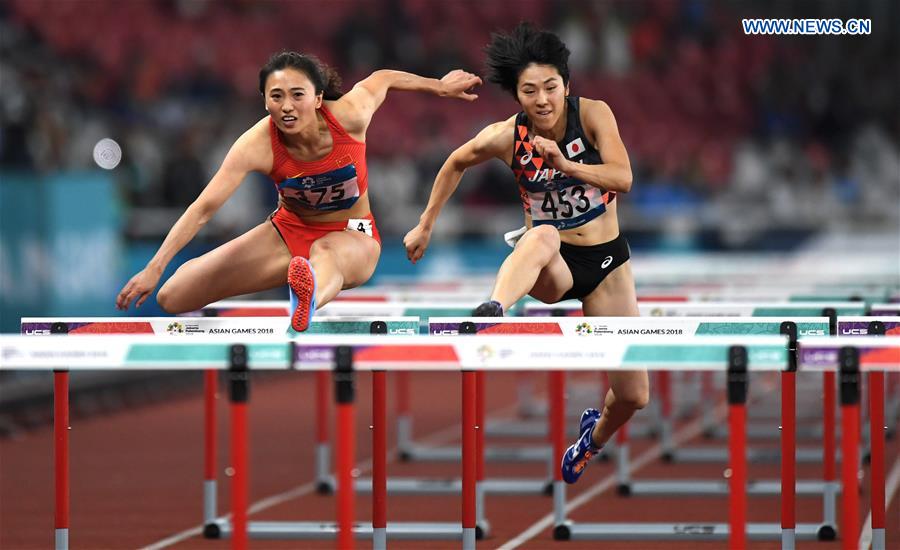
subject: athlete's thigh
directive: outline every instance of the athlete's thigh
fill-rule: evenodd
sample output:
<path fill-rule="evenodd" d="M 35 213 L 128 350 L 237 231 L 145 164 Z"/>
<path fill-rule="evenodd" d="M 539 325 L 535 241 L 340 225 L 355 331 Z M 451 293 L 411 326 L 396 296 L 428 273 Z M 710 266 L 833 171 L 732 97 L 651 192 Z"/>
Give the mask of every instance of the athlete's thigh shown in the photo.
<path fill-rule="evenodd" d="M 639 316 L 635 286 L 629 259 L 611 273 L 589 294 L 583 300 L 583 310 L 585 316 Z"/>
<path fill-rule="evenodd" d="M 310 250 L 310 259 L 315 262 L 317 255 L 326 254 L 336 263 L 344 280 L 343 289 L 356 287 L 364 283 L 370 278 L 376 267 L 380 254 L 381 248 L 377 240 L 361 232 L 344 230 L 330 233 L 316 240 Z"/>
<path fill-rule="evenodd" d="M 199 307 L 223 298 L 270 289 L 286 284 L 287 270 L 291 257 L 287 247 L 270 222 L 266 221 L 238 237 L 197 258 L 191 260 L 182 265 L 167 283 L 174 285 L 183 293 L 189 292 L 192 300 L 201 303 Z"/>
<path fill-rule="evenodd" d="M 596 317 L 610 316 L 617 317 L 628 317 L 639 316 L 634 280 L 629 260 L 617 268 L 604 279 L 583 301 L 583 311 L 585 316 Z M 648 373 L 644 369 L 635 371 L 609 371 L 608 375 L 610 386 L 617 399 L 638 402 L 646 399 L 649 386 Z"/>
<path fill-rule="evenodd" d="M 572 274 L 560 253 L 556 252 L 553 258 L 541 271 L 534 285 L 529 293 L 531 296 L 545 303 L 556 303 L 573 285 L 573 278 Z"/>

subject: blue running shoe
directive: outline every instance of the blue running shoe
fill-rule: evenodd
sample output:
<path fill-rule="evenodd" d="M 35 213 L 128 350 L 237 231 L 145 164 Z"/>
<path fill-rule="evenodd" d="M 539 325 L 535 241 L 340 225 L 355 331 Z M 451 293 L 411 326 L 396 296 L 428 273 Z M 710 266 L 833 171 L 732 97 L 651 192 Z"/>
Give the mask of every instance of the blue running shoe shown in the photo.
<path fill-rule="evenodd" d="M 307 259 L 296 255 L 291 261 L 289 266 L 287 280 L 290 290 L 291 312 L 291 328 L 299 333 L 307 330 L 311 318 L 316 308 L 316 284 L 315 275 L 311 265 Z"/>
<path fill-rule="evenodd" d="M 562 477 L 566 483 L 571 484 L 577 482 L 590 460 L 598 454 L 600 449 L 593 444 L 592 434 L 595 426 L 600 417 L 600 413 L 597 409 L 589 408 L 582 413 L 580 424 L 580 436 L 576 442 L 566 450 L 562 458 L 561 467 Z"/>

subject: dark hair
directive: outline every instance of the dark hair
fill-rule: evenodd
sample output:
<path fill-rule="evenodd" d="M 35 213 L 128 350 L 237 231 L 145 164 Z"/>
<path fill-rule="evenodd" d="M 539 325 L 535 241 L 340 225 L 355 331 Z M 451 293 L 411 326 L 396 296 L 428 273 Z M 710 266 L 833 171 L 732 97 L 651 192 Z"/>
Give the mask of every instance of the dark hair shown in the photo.
<path fill-rule="evenodd" d="M 337 71 L 321 62 L 316 56 L 301 54 L 291 51 L 283 51 L 273 55 L 259 71 L 259 90 L 261 94 L 265 95 L 265 86 L 268 76 L 274 71 L 292 68 L 306 74 L 313 84 L 316 94 L 323 93 L 323 98 L 327 100 L 334 100 L 339 98 L 344 94 L 341 90 L 342 81 Z"/>
<path fill-rule="evenodd" d="M 564 84 L 568 84 L 569 78 L 568 60 L 570 52 L 557 35 L 549 31 L 537 30 L 530 23 L 522 22 L 510 34 L 492 33 L 491 41 L 485 49 L 487 57 L 488 80 L 497 84 L 506 91 L 517 97 L 518 78 L 524 69 L 531 63 L 550 65 L 557 69 L 563 80 Z"/>

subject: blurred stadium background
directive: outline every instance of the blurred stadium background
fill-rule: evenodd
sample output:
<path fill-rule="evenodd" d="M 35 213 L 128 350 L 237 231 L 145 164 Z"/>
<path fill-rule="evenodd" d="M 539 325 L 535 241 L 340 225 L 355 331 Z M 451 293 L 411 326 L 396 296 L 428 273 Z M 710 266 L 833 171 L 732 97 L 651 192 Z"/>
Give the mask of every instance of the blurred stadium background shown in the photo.
<path fill-rule="evenodd" d="M 341 72 L 347 89 L 374 69 L 390 67 L 435 77 L 457 67 L 484 74 L 482 49 L 492 32 L 526 20 L 558 32 L 571 50 L 572 93 L 606 100 L 614 110 L 634 167 L 635 187 L 620 203 L 620 222 L 635 251 L 792 251 L 817 247 L 836 253 L 865 246 L 900 255 L 900 79 L 898 75 L 900 6 L 888 0 L 802 2 L 775 0 L 749 3 L 662 0 L 625 2 L 591 1 L 438 1 L 416 0 L 340 1 L 165 0 L 124 2 L 100 0 L 12 0 L 0 4 L 0 79 L 2 90 L 0 142 L 2 229 L 0 240 L 0 330 L 15 333 L 22 315 L 115 315 L 114 297 L 121 285 L 149 259 L 176 218 L 209 180 L 237 135 L 265 114 L 257 89 L 257 70 L 272 53 L 285 48 L 316 54 Z M 500 234 L 522 224 L 515 187 L 507 168 L 498 161 L 469 172 L 442 218 L 427 260 L 414 268 L 407 261 L 399 239 L 414 225 L 430 191 L 432 179 L 449 152 L 485 125 L 518 111 L 516 103 L 488 83 L 472 105 L 416 94 L 392 94 L 375 118 L 368 135 L 372 204 L 386 244 L 376 279 L 387 274 L 421 276 L 495 270 L 506 251 Z M 168 269 L 258 224 L 274 207 L 276 195 L 265 175 L 253 175 Z M 744 36 L 741 17 L 815 17 L 872 18 L 870 36 Z M 93 145 L 107 136 L 122 145 L 123 161 L 115 170 L 100 170 L 92 159 Z M 144 316 L 161 314 L 152 299 L 138 312 Z"/>

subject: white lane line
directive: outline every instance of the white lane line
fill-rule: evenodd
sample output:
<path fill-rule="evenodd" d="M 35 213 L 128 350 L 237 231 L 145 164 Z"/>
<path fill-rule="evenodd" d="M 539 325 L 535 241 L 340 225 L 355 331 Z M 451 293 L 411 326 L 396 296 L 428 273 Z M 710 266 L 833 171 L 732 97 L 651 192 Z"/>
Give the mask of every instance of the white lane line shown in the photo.
<path fill-rule="evenodd" d="M 535 537 L 553 525 L 555 515 L 551 512 L 522 532 L 499 547 L 498 550 L 511 550 L 516 548 Z M 590 489 L 565 504 L 565 516 L 569 516 L 571 512 L 585 504 L 598 495 L 610 489 L 616 482 L 616 476 L 614 472 L 593 485 Z M 675 432 L 672 437 L 677 445 L 701 434 L 704 426 L 703 418 L 698 418 Z M 642 453 L 633 461 L 631 469 L 632 473 L 637 472 L 646 465 L 660 457 L 662 453 L 662 448 L 660 444 L 656 444 Z M 721 404 L 716 411 L 717 416 L 723 416 L 725 407 Z"/>
<path fill-rule="evenodd" d="M 900 456 L 894 464 L 886 482 L 885 499 L 885 511 L 889 508 L 893 498 L 900 486 Z M 860 536 L 858 546 L 859 550 L 868 550 L 872 543 L 872 529 L 871 525 L 872 517 L 871 508 L 864 522 Z"/>
<path fill-rule="evenodd" d="M 310 493 L 314 490 L 316 482 L 309 482 L 277 494 L 266 497 L 252 504 L 248 509 L 248 515 L 256 513 L 293 499 L 298 498 Z M 144 547 L 140 550 L 160 550 L 191 538 L 201 535 L 203 531 L 203 525 L 199 525 L 180 532 Z M 449 442 L 460 435 L 461 424 L 457 424 L 435 432 L 417 441 L 432 445 L 436 445 Z M 361 474 L 368 472 L 371 468 L 371 457 L 357 463 L 355 467 Z M 494 411 L 493 414 L 510 415 L 516 408 L 516 404 Z M 396 456 L 396 448 L 392 448 L 387 452 L 392 456 Z M 232 517 L 230 513 L 221 517 L 228 519 Z"/>

